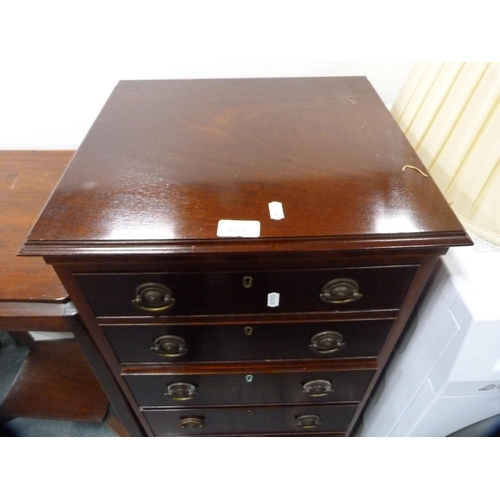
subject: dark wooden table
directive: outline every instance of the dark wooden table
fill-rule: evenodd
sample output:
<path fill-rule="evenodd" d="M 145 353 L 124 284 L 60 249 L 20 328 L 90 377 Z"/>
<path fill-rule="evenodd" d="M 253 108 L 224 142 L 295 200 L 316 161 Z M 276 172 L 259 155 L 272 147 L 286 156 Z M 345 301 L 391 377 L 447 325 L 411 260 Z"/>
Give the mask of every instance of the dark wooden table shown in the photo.
<path fill-rule="evenodd" d="M 45 305 L 55 311 L 61 308 L 56 307 L 68 302 L 68 295 L 51 267 L 46 265 L 42 258 L 26 259 L 17 256 L 18 251 L 72 156 L 74 151 L 0 151 L 0 204 L 2 211 L 0 222 L 1 237 L 0 242 L 0 299 L 3 311 L 9 302 L 13 308 L 23 303 Z M 17 320 L 14 326 L 20 325 Z"/>
<path fill-rule="evenodd" d="M 28 331 L 65 332 L 76 333 L 81 327 L 78 316 L 64 288 L 50 265 L 46 265 L 42 258 L 27 259 L 17 256 L 18 251 L 72 156 L 74 151 L 0 151 L 0 259 L 0 328 L 10 332 L 17 341 L 30 347 L 30 352 L 9 393 L 0 407 L 1 418 L 30 417 L 85 421 L 101 421 L 109 417 L 109 400 L 90 367 L 81 349 L 74 339 L 34 342 Z M 120 433 L 124 433 L 117 419 L 109 419 L 110 424 Z"/>

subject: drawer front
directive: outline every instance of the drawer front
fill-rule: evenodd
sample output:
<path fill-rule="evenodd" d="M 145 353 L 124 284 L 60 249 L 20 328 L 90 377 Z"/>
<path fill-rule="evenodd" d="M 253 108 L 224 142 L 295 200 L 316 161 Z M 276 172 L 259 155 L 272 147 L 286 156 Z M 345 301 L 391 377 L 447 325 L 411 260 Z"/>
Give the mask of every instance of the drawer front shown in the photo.
<path fill-rule="evenodd" d="M 158 316 L 233 314 L 345 311 L 399 309 L 419 266 L 382 267 L 291 271 L 205 273 L 93 274 L 75 274 L 76 278 L 84 292 L 95 316 Z"/>
<path fill-rule="evenodd" d="M 356 405 L 340 406 L 326 406 L 286 407 L 273 407 L 210 409 L 143 410 L 143 413 L 155 436 L 177 436 L 231 434 L 264 434 L 283 433 L 296 435 L 320 433 L 340 433 L 345 432 L 356 410 Z"/>
<path fill-rule="evenodd" d="M 356 321 L 315 323 L 232 325 L 109 326 L 101 328 L 110 342 L 120 363 L 142 363 L 155 362 L 178 363 L 212 361 L 233 361 L 311 359 L 332 359 L 356 357 L 377 357 L 393 325 L 393 321 L 387 320 Z"/>
<path fill-rule="evenodd" d="M 279 373 L 275 374 L 259 373 L 216 375 L 128 375 L 124 377 L 139 406 L 172 407 L 180 407 L 206 405 L 274 404 L 289 403 L 359 402 L 375 371 L 369 370 L 353 371 L 300 373 Z"/>

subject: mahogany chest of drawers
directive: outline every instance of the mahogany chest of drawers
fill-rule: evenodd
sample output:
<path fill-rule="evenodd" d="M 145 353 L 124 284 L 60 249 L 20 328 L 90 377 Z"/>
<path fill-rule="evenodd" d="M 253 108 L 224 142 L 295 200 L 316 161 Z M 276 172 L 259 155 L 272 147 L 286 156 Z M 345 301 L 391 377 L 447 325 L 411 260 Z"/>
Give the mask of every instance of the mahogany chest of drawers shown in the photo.
<path fill-rule="evenodd" d="M 228 435 L 350 435 L 360 421 L 361 412 L 439 258 L 449 246 L 470 244 L 468 237 L 417 156 L 367 80 L 362 77 L 224 80 L 122 81 L 116 87 L 69 166 L 22 249 L 23 255 L 40 255 L 55 268 L 87 327 L 90 364 L 104 363 L 117 386 L 108 390 L 111 402 L 118 394 L 127 400 L 131 434 L 153 436 Z"/>

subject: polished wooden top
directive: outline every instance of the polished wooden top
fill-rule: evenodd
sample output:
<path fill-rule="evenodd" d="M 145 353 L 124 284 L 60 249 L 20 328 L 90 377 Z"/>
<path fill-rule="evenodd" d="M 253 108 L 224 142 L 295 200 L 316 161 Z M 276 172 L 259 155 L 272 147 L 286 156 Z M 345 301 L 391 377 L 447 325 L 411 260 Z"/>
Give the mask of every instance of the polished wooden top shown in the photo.
<path fill-rule="evenodd" d="M 26 237 L 75 151 L 0 151 L 0 244 L 0 302 L 64 302 L 68 296 L 51 266 L 46 265 L 42 258 L 24 258 L 16 256 Z"/>
<path fill-rule="evenodd" d="M 192 251 L 204 249 L 261 251 L 303 249 L 306 241 L 337 248 L 354 249 L 436 246 L 469 244 L 465 232 L 418 157 L 367 79 L 363 77 L 303 78 L 163 81 L 122 81 L 116 87 L 75 156 L 23 249 L 24 254 L 49 255 L 79 253 L 106 253 Z M 249 239 L 217 237 L 217 229 L 220 219 L 260 221 L 260 238 Z M 282 202 L 285 218 L 281 220 L 270 219 L 268 202 Z M 404 169 L 405 164 L 421 169 Z"/>

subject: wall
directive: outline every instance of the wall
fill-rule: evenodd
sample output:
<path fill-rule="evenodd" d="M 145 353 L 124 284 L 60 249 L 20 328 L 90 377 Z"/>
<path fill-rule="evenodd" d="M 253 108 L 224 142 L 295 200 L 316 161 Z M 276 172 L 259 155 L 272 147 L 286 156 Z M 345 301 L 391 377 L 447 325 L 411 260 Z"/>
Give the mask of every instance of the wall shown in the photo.
<path fill-rule="evenodd" d="M 171 78 L 221 78 L 236 77 L 366 75 L 386 103 L 393 102 L 411 67 L 411 63 L 235 63 L 197 63 L 182 65 L 169 64 L 152 67 L 131 64 L 127 67 L 108 68 L 104 71 L 97 68 L 84 74 L 75 71 L 75 63 L 64 64 L 56 59 L 49 61 L 54 68 L 50 71 L 44 71 L 42 78 L 33 78 L 29 73 L 33 70 L 25 70 L 20 76 L 1 83 L 0 107 L 2 111 L 0 118 L 0 149 L 72 149 L 77 148 L 118 80 L 123 79 Z"/>
<path fill-rule="evenodd" d="M 484 16 L 481 8 L 477 11 L 456 5 L 453 14 L 454 23 L 449 23 L 449 11 L 432 2 L 432 16 L 427 15 L 423 5 L 409 10 L 404 3 L 381 0 L 377 2 L 349 2 L 277 0 L 192 0 L 185 2 L 162 0 L 43 0 L 3 0 L 0 4 L 0 148 L 77 148 L 117 81 L 123 79 L 284 76 L 367 75 L 386 104 L 393 102 L 413 63 L 375 62 L 380 60 L 394 61 L 431 60 L 428 48 L 432 57 L 445 58 L 442 48 L 453 47 L 463 57 L 468 57 L 473 42 L 488 36 L 495 38 L 496 30 L 481 29 L 479 35 L 467 27 L 468 37 L 463 37 L 463 28 L 479 14 L 483 26 L 496 16 Z M 447 37 L 445 29 L 455 30 Z M 497 47 L 496 42 L 484 46 Z"/>

